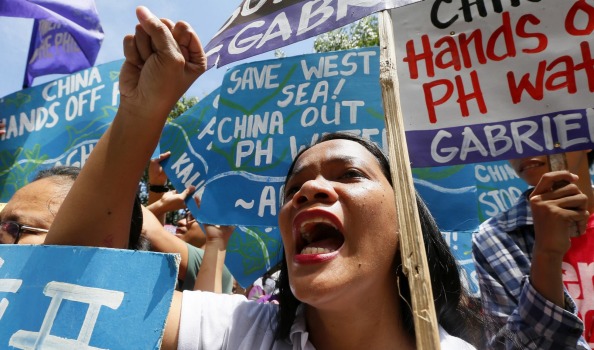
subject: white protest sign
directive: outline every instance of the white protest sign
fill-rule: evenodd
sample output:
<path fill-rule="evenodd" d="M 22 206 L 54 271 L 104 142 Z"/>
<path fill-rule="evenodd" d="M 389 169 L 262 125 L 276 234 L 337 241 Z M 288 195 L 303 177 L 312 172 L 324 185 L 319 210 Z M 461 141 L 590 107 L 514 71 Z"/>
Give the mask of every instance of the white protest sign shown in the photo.
<path fill-rule="evenodd" d="M 594 126 L 593 94 L 594 90 L 594 62 L 591 51 L 594 27 L 594 0 L 565 0 L 495 1 L 428 0 L 392 11 L 397 46 L 398 72 L 402 105 L 410 154 L 414 167 L 448 165 L 497 160 L 593 148 Z"/>

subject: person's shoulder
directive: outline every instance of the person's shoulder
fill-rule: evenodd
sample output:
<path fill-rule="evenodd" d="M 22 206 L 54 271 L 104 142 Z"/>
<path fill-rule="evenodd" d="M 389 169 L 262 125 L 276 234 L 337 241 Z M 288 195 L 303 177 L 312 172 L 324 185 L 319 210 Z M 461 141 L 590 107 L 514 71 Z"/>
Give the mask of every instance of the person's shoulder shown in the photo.
<path fill-rule="evenodd" d="M 197 255 L 201 258 L 204 254 L 204 250 L 195 246 L 191 244 L 186 242 L 186 245 L 188 250 L 188 254 L 192 254 Z"/>
<path fill-rule="evenodd" d="M 477 350 L 474 346 L 462 339 L 451 335 L 444 329 L 440 325 L 439 328 L 440 346 L 442 350 Z"/>

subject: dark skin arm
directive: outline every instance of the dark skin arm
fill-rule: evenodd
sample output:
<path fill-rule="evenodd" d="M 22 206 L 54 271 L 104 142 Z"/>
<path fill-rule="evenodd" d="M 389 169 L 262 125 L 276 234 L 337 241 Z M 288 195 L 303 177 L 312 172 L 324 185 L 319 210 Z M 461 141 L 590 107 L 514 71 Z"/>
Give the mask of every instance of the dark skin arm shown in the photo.
<path fill-rule="evenodd" d="M 78 245 L 122 248 L 127 246 L 132 207 L 139 179 L 159 139 L 168 114 L 176 102 L 192 84 L 206 69 L 206 57 L 196 33 L 186 22 L 173 23 L 167 20 L 160 20 L 144 7 L 139 7 L 136 12 L 139 22 L 134 35 L 128 35 L 124 40 L 125 61 L 120 72 L 120 105 L 113 123 L 97 144 L 57 214 L 46 240 L 45 244 Z M 162 349 L 177 349 L 181 298 L 180 293 L 175 293 L 164 333 Z"/>
<path fill-rule="evenodd" d="M 587 210 L 587 196 L 581 192 L 576 183 L 579 177 L 566 171 L 547 172 L 535 187 L 530 197 L 530 203 L 534 219 L 535 243 L 531 268 L 530 280 L 535 289 L 547 299 L 559 306 L 564 307 L 564 297 L 562 277 L 562 259 L 571 246 L 570 236 L 577 231 L 581 233 L 585 232 L 589 214 Z M 552 185 L 565 181 L 567 185 L 556 189 Z"/>

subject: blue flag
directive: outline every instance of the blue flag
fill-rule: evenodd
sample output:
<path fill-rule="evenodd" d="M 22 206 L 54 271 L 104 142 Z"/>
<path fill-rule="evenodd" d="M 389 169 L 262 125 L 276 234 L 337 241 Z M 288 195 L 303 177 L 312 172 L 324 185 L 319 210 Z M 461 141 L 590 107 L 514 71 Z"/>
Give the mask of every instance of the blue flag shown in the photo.
<path fill-rule="evenodd" d="M 75 1 L 55 0 L 0 0 L 0 16 L 21 17 L 35 19 L 24 82 L 24 88 L 29 87 L 35 77 L 50 74 L 67 74 L 93 66 L 99 51 L 104 35 L 100 23 L 94 0 L 79 0 Z"/>

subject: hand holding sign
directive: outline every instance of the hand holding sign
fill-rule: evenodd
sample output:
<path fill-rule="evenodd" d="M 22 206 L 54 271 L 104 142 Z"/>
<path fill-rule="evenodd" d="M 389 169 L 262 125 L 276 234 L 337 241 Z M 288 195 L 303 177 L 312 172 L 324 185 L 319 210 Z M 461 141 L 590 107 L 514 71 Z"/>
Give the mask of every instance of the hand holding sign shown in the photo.
<path fill-rule="evenodd" d="M 561 259 L 571 245 L 569 237 L 575 233 L 576 227 L 579 233 L 584 233 L 589 215 L 587 211 L 587 196 L 581 192 L 577 185 L 573 185 L 579 177 L 564 170 L 544 174 L 532 193 L 530 197 L 530 205 L 533 213 L 536 241 L 535 252 L 543 252 L 549 255 L 556 255 Z M 554 185 L 560 182 L 565 182 L 569 185 L 558 188 Z"/>
<path fill-rule="evenodd" d="M 588 199 L 586 195 L 582 193 L 576 184 L 578 176 L 567 171 L 555 171 L 544 174 L 530 196 L 530 205 L 533 214 L 535 239 L 530 277 L 531 282 L 535 289 L 547 299 L 560 306 L 565 306 L 565 298 L 563 290 L 562 275 L 559 269 L 564 256 L 571 247 L 570 237 L 575 233 L 576 227 L 579 233 L 585 232 L 586 226 L 589 216 L 587 209 Z M 554 188 L 555 183 L 567 181 L 569 184 L 560 188 Z"/>

